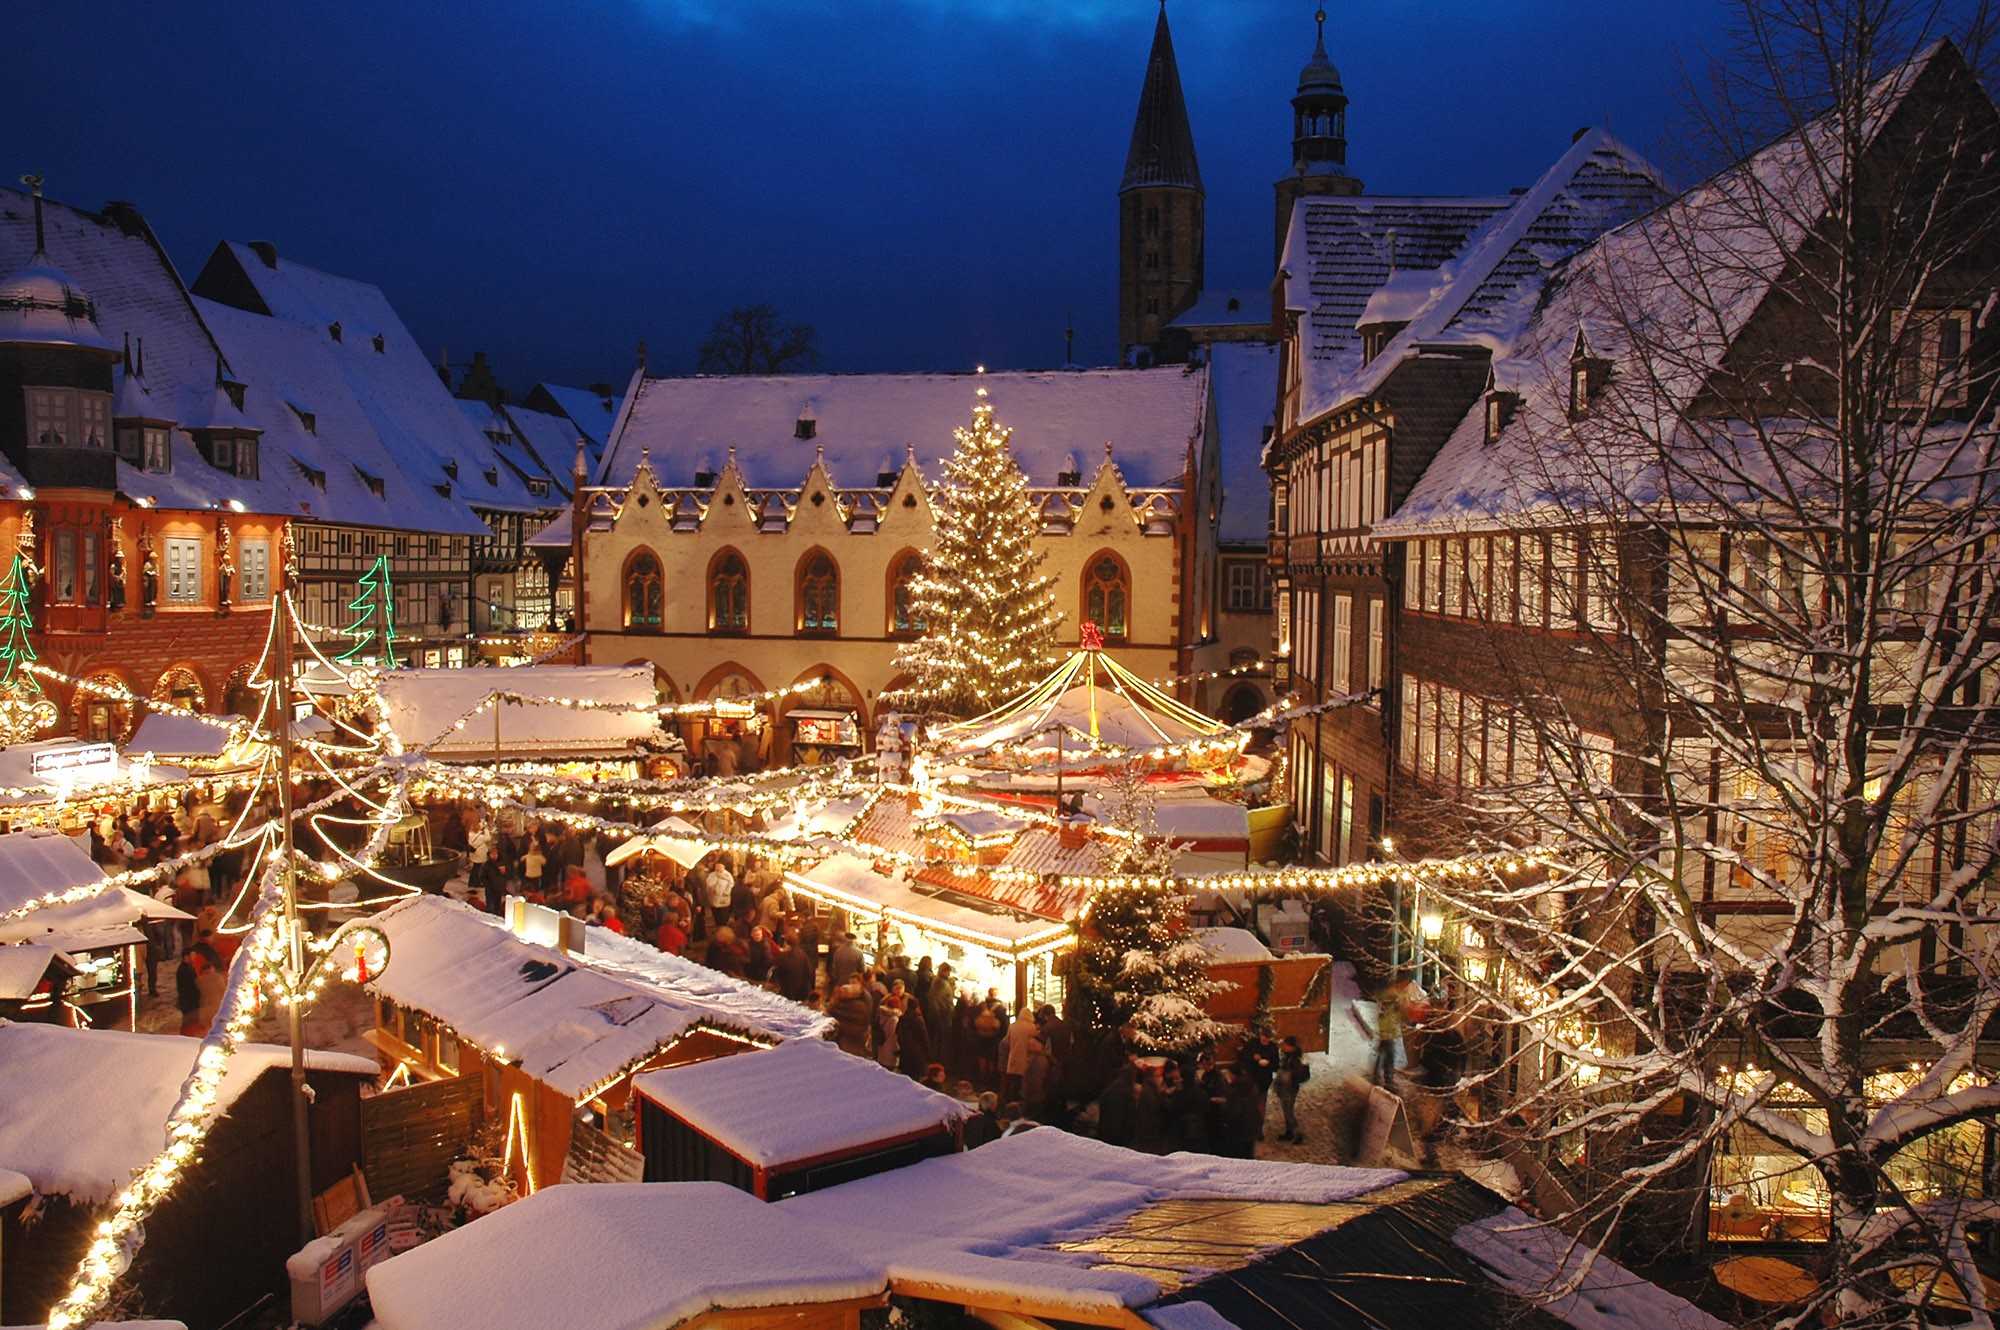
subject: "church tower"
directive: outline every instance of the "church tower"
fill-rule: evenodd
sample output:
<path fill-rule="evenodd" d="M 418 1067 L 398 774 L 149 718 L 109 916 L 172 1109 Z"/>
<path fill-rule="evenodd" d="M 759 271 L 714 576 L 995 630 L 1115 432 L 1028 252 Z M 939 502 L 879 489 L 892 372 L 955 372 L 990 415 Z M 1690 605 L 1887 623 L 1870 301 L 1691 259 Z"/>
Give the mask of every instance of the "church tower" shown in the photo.
<path fill-rule="evenodd" d="M 1315 51 L 1302 71 L 1292 103 L 1294 111 L 1293 163 L 1291 174 L 1277 182 L 1276 245 L 1273 261 L 1280 261 L 1293 210 L 1298 199 L 1305 196 L 1357 196 L 1363 192 L 1362 182 L 1350 173 L 1346 164 L 1347 145 L 1345 119 L 1348 102 L 1339 73 L 1327 55 L 1324 42 L 1325 12 L 1323 8 L 1316 13 L 1318 34 Z"/>
<path fill-rule="evenodd" d="M 1204 281 L 1205 198 L 1165 11 L 1162 1 L 1119 194 L 1120 303 L 1119 330 L 1122 363 L 1133 366 L 1186 360 L 1188 340 L 1168 334 L 1167 324 L 1196 301 Z"/>

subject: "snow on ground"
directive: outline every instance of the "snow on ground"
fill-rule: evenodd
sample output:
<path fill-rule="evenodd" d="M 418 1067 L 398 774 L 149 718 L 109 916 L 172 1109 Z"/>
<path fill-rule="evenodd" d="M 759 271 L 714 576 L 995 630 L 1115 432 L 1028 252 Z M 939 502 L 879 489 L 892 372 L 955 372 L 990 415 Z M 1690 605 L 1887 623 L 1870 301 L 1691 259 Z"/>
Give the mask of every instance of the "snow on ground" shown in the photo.
<path fill-rule="evenodd" d="M 1563 1232 L 1512 1207 L 1461 1228 L 1454 1233 L 1453 1242 L 1495 1275 L 1497 1282 L 1539 1304 L 1545 1311 L 1579 1330 L 1727 1330 L 1725 1325 L 1676 1295 L 1629 1272 L 1606 1255 L 1579 1244 Z"/>

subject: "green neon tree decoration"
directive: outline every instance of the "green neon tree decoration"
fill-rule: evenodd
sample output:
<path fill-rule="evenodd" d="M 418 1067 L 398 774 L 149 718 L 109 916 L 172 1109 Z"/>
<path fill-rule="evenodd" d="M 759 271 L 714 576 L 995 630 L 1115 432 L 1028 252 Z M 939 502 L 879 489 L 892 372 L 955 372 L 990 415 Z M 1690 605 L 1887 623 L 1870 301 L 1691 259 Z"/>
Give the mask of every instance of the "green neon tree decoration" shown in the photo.
<path fill-rule="evenodd" d="M 376 664 L 397 668 L 390 569 L 386 556 L 380 556 L 369 570 L 361 576 L 357 595 L 347 608 L 361 616 L 346 630 L 354 642 L 337 660 L 343 665 Z"/>
<path fill-rule="evenodd" d="M 37 679 L 21 667 L 37 659 L 28 634 L 32 626 L 30 608 L 31 586 L 26 560 L 17 552 L 4 584 L 0 584 L 0 742 L 17 744 L 47 729 L 57 718 L 55 707 L 44 695 Z"/>

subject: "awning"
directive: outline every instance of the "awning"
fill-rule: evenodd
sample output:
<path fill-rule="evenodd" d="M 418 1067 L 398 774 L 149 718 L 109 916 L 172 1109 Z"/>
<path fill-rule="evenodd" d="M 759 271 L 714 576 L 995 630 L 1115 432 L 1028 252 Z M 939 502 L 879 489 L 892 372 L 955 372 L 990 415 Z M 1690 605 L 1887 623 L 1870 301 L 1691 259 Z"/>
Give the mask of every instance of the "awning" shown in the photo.
<path fill-rule="evenodd" d="M 606 866 L 614 866 L 645 854 L 658 854 L 685 868 L 690 868 L 717 849 L 710 841 L 692 838 L 699 836 L 699 828 L 679 817 L 671 816 L 649 828 L 645 834 L 628 840 L 603 855 Z"/>

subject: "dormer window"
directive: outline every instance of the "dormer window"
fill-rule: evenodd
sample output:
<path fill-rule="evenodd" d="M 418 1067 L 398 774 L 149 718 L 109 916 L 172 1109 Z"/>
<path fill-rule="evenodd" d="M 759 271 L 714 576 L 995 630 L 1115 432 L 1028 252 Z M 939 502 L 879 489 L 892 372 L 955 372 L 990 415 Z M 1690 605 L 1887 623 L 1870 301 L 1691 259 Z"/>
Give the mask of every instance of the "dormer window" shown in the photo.
<path fill-rule="evenodd" d="M 547 497 L 550 492 L 550 483 L 547 479 L 539 478 L 529 478 L 526 482 L 528 492 L 532 497 L 541 498 Z"/>
<path fill-rule="evenodd" d="M 447 477 L 454 480 L 458 478 L 459 470 L 456 459 L 444 461 L 442 469 Z"/>
<path fill-rule="evenodd" d="M 343 341 L 343 333 L 342 326 L 337 320 L 329 325 L 328 331 L 333 341 L 339 343 Z"/>
<path fill-rule="evenodd" d="M 1598 393 L 1609 380 L 1611 373 L 1611 361 L 1592 355 L 1583 334 L 1579 332 L 1572 352 L 1569 408 L 1568 415 L 1571 420 L 1580 419 Z"/>
<path fill-rule="evenodd" d="M 1361 328 L 1363 363 L 1370 362 L 1382 353 L 1407 324 L 1400 322 L 1371 323 Z"/>
<path fill-rule="evenodd" d="M 326 472 L 312 467 L 295 459 L 295 463 L 309 484 L 318 491 L 324 493 L 326 489 L 327 477 Z"/>
<path fill-rule="evenodd" d="M 301 426 L 306 433 L 316 435 L 316 414 L 302 409 L 294 404 L 291 407 Z"/>
<path fill-rule="evenodd" d="M 440 482 L 434 486 L 435 491 L 443 498 L 449 499 L 451 496 L 452 488 L 450 482 Z"/>
<path fill-rule="evenodd" d="M 385 484 L 383 478 L 367 472 L 357 466 L 355 469 L 358 476 L 372 495 L 378 498 L 385 498 Z"/>
<path fill-rule="evenodd" d="M 1519 395 L 1511 392 L 1493 390 L 1486 393 L 1484 439 L 1488 444 L 1497 439 L 1511 421 L 1519 404 Z"/>
<path fill-rule="evenodd" d="M 113 443 L 110 396 L 104 393 L 70 388 L 31 387 L 26 390 L 30 438 L 35 445 L 45 447 L 78 447 L 110 449 Z"/>
<path fill-rule="evenodd" d="M 167 474 L 171 472 L 171 436 L 168 428 L 156 425 L 146 425 L 140 429 L 141 453 L 139 464 L 144 472 L 154 474 Z"/>
<path fill-rule="evenodd" d="M 795 421 L 795 438 L 801 440 L 810 440 L 816 437 L 816 419 L 809 416 L 802 416 Z"/>
<path fill-rule="evenodd" d="M 372 348 L 376 354 L 381 354 L 385 353 L 385 340 L 384 336 L 380 334 L 376 334 L 371 339 Z"/>
<path fill-rule="evenodd" d="M 224 379 L 220 381 L 220 386 L 228 397 L 232 405 L 236 410 L 240 411 L 244 408 L 246 385 L 242 383 Z"/>
<path fill-rule="evenodd" d="M 484 479 L 489 486 L 497 486 L 498 482 L 498 472 L 497 468 L 486 468 L 483 473 Z"/>

